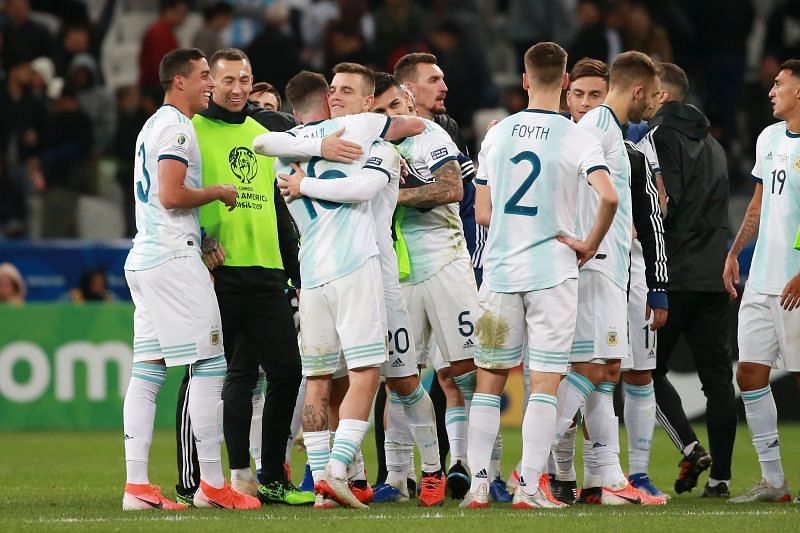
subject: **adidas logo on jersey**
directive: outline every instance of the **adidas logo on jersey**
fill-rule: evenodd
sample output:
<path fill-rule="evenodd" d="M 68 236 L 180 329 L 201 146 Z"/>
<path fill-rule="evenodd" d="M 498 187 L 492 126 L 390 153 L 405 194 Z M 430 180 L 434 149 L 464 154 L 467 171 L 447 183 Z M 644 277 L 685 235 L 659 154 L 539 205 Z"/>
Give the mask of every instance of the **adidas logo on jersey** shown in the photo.
<path fill-rule="evenodd" d="M 475 477 L 479 479 L 488 479 L 488 474 L 486 470 L 487 469 L 481 469 L 477 474 L 476 472 Z"/>
<path fill-rule="evenodd" d="M 771 161 L 773 158 L 772 152 L 769 152 L 766 157 L 766 161 Z"/>
<path fill-rule="evenodd" d="M 467 339 L 463 346 L 463 349 L 472 348 L 476 347 L 475 346 L 474 341 L 473 343 L 472 339 Z"/>
<path fill-rule="evenodd" d="M 405 365 L 402 361 L 401 359 L 397 358 L 391 363 L 392 368 L 397 368 L 404 367 Z"/>

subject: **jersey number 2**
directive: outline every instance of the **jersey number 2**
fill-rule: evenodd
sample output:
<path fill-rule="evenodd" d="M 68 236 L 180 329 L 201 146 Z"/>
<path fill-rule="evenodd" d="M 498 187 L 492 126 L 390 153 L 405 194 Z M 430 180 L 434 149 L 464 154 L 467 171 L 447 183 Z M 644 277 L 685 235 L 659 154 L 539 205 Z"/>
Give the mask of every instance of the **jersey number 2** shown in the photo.
<path fill-rule="evenodd" d="M 151 185 L 150 175 L 146 167 L 146 153 L 144 143 L 139 146 L 138 155 L 142 161 L 142 173 L 146 184 L 143 186 L 141 180 L 136 182 L 136 194 L 138 199 L 143 203 L 148 203 L 148 198 Z"/>
<path fill-rule="evenodd" d="M 528 216 L 536 216 L 538 212 L 538 206 L 522 206 L 519 203 L 527 192 L 531 187 L 541 171 L 541 162 L 538 156 L 534 153 L 530 151 L 524 151 L 511 158 L 511 162 L 516 165 L 526 161 L 531 164 L 531 171 L 516 191 L 511 196 L 504 206 L 504 213 Z"/>

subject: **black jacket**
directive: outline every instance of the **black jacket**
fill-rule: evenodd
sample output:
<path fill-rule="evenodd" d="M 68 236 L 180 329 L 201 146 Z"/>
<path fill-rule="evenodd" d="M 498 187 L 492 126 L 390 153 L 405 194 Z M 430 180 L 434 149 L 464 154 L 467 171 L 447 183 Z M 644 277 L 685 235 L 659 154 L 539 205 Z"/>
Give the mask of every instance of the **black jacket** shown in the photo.
<path fill-rule="evenodd" d="M 300 275 L 298 254 L 299 246 L 298 234 L 290 214 L 276 183 L 274 187 L 274 198 L 279 244 L 284 270 L 263 268 L 258 266 L 246 267 L 233 267 L 223 266 L 214 270 L 215 288 L 218 292 L 282 291 L 287 288 L 287 276 L 291 279 L 295 287 L 300 287 Z M 208 109 L 199 114 L 206 117 L 234 124 L 241 124 L 249 116 L 271 131 L 284 131 L 294 126 L 295 122 L 292 116 L 285 113 L 264 110 L 250 103 L 240 112 L 236 113 L 227 110 L 210 101 Z"/>
<path fill-rule="evenodd" d="M 722 147 L 709 133 L 709 120 L 694 106 L 671 101 L 662 107 L 649 123 L 651 128 L 646 137 L 657 155 L 657 171 L 661 171 L 668 200 L 668 213 L 664 223 L 670 283 L 670 291 L 704 291 L 721 292 L 725 290 L 721 279 L 729 234 L 728 219 L 729 188 L 726 155 Z"/>

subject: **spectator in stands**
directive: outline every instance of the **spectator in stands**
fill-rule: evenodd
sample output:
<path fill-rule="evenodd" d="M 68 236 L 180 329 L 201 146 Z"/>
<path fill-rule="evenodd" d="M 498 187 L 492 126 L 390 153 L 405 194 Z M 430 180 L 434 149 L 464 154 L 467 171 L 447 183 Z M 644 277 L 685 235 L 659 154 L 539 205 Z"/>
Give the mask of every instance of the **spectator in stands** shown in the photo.
<path fill-rule="evenodd" d="M 131 237 L 136 233 L 135 222 L 135 210 L 133 176 L 134 172 L 136 141 L 138 133 L 152 112 L 143 109 L 139 90 L 136 85 L 119 87 L 116 92 L 116 105 L 117 125 L 113 148 L 113 152 L 117 165 L 117 181 L 123 193 L 123 206 L 125 218 L 125 235 Z"/>
<path fill-rule="evenodd" d="M 196 33 L 193 40 L 193 46 L 202 50 L 209 58 L 218 50 L 226 46 L 223 38 L 223 34 L 233 21 L 234 9 L 230 3 L 225 1 L 219 1 L 206 7 L 203 11 L 204 24 Z"/>
<path fill-rule="evenodd" d="M 569 49 L 568 68 L 571 69 L 577 61 L 585 57 L 601 59 L 610 65 L 615 57 L 622 51 L 622 40 L 617 30 L 608 25 L 608 19 L 617 13 L 607 0 L 579 0 L 576 11 L 579 29 Z"/>
<path fill-rule="evenodd" d="M 258 82 L 253 85 L 249 98 L 250 101 L 263 109 L 271 111 L 281 111 L 282 101 L 280 93 L 274 86 L 267 82 Z"/>
<path fill-rule="evenodd" d="M 66 27 L 62 30 L 60 39 L 53 58 L 56 68 L 56 72 L 59 77 L 66 78 L 74 58 L 82 54 L 86 54 L 90 52 L 90 33 L 88 24 L 76 24 Z"/>
<path fill-rule="evenodd" d="M 387 0 L 384 5 L 375 11 L 375 23 L 376 37 L 373 51 L 374 63 L 382 67 L 382 70 L 391 71 L 397 59 L 405 53 L 413 51 L 420 51 L 416 45 L 424 41 L 424 30 L 426 19 L 425 13 L 419 5 L 411 0 Z"/>
<path fill-rule="evenodd" d="M 80 54 L 74 58 L 69 68 L 69 75 L 68 84 L 76 90 L 81 109 L 88 115 L 92 122 L 93 143 L 91 154 L 96 157 L 100 157 L 106 154 L 113 140 L 116 127 L 116 113 L 114 99 L 108 89 L 100 83 L 98 67 L 93 57 L 88 54 Z"/>
<path fill-rule="evenodd" d="M 571 8 L 575 4 L 574 0 L 508 0 L 508 11 L 507 36 L 515 50 L 515 57 L 519 59 L 519 72 L 522 72 L 522 59 L 529 47 L 541 41 L 568 42 L 572 40 L 576 28 Z"/>
<path fill-rule="evenodd" d="M 158 74 L 158 69 L 161 59 L 168 52 L 180 46 L 174 32 L 184 21 L 188 13 L 188 6 L 186 0 L 160 0 L 160 13 L 158 18 L 147 30 L 143 38 L 139 59 L 139 81 L 141 89 L 144 95 L 156 102 L 161 102 L 163 96 Z"/>
<path fill-rule="evenodd" d="M 70 301 L 74 303 L 108 302 L 116 300 L 114 293 L 108 289 L 107 282 L 107 275 L 104 269 L 100 268 L 93 268 L 83 272 L 80 277 L 79 286 L 73 289 L 68 293 Z"/>
<path fill-rule="evenodd" d="M 0 241 L 25 237 L 26 232 L 28 209 L 24 190 L 19 180 L 12 178 L 9 174 L 3 152 L 0 156 Z"/>
<path fill-rule="evenodd" d="M 768 18 L 764 48 L 765 54 L 773 56 L 780 63 L 790 58 L 800 57 L 800 35 L 797 30 L 800 25 L 800 2 L 792 1 L 775 2 L 775 6 Z"/>
<path fill-rule="evenodd" d="M 283 91 L 289 79 L 301 70 L 300 51 L 298 44 L 285 29 L 289 21 L 289 11 L 283 6 L 277 4 L 267 11 L 266 20 L 266 25 L 245 50 L 246 55 L 250 58 L 254 76 L 260 79 L 268 79 L 279 91 Z"/>
<path fill-rule="evenodd" d="M 754 154 L 756 149 L 756 140 L 763 129 L 776 121 L 774 115 L 771 101 L 763 96 L 769 93 L 776 77 L 780 71 L 780 62 L 773 54 L 765 54 L 760 60 L 756 78 L 745 85 L 742 109 L 743 127 L 742 152 L 748 154 Z M 748 186 L 748 192 L 752 187 L 752 180 L 743 178 L 738 185 Z"/>
<path fill-rule="evenodd" d="M 672 50 L 669 37 L 665 29 L 652 16 L 647 0 L 629 0 L 626 12 L 626 22 L 623 34 L 624 49 L 642 51 L 657 61 L 672 62 Z"/>
<path fill-rule="evenodd" d="M 2 48 L 2 62 L 7 70 L 20 64 L 29 62 L 40 56 L 52 56 L 54 49 L 53 38 L 48 29 L 30 19 L 30 5 L 28 0 L 6 0 L 6 20 L 0 29 L 0 39 L 3 43 Z"/>
<path fill-rule="evenodd" d="M 366 40 L 361 32 L 360 21 L 341 18 L 330 22 L 326 29 L 325 42 L 325 57 L 324 72 L 330 72 L 335 65 L 341 62 L 350 62 L 362 64 L 367 64 L 370 60 L 370 53 L 366 45 Z"/>
<path fill-rule="evenodd" d="M 26 286 L 24 280 L 17 268 L 11 263 L 6 262 L 0 264 L 0 304 L 6 304 L 21 305 L 25 302 Z"/>

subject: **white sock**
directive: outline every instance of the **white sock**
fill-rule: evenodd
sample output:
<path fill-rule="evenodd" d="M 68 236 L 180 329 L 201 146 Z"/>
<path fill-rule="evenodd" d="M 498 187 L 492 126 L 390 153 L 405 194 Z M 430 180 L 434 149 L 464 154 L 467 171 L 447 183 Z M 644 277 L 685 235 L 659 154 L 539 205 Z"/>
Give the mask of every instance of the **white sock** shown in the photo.
<path fill-rule="evenodd" d="M 387 475 L 387 483 L 399 489 L 406 486 L 407 471 L 409 462 L 409 452 L 413 451 L 413 440 L 405 410 L 400 397 L 396 392 L 389 390 L 387 413 L 387 425 L 385 430 L 384 447 L 386 457 Z"/>
<path fill-rule="evenodd" d="M 559 384 L 557 395 L 558 399 L 558 420 L 556 428 L 556 440 L 560 440 L 564 434 L 574 423 L 575 414 L 584 406 L 587 399 L 591 393 L 595 390 L 595 386 L 584 376 L 576 372 L 571 371 L 567 375 Z"/>
<path fill-rule="evenodd" d="M 627 483 L 627 479 L 622 471 L 619 461 L 619 433 L 618 420 L 614 413 L 613 400 L 614 383 L 604 382 L 598 385 L 597 390 L 590 395 L 586 403 L 585 422 L 595 450 L 596 461 L 600 469 L 603 486 L 615 489 L 624 488 Z"/>
<path fill-rule="evenodd" d="M 500 465 L 500 459 L 501 461 L 504 445 L 502 435 L 498 428 L 497 438 L 495 439 L 491 454 L 491 460 L 489 470 L 489 477 L 490 481 L 496 479 L 501 476 Z"/>
<path fill-rule="evenodd" d="M 355 419 L 341 419 L 337 428 L 331 453 L 329 462 L 331 473 L 336 478 L 345 478 L 347 471 L 347 467 L 353 460 L 359 449 L 364 436 L 369 427 L 369 422 Z"/>
<path fill-rule="evenodd" d="M 477 370 L 473 370 L 464 374 L 454 377 L 454 381 L 462 393 L 465 401 L 465 408 L 468 412 L 475 392 L 477 381 Z"/>
<path fill-rule="evenodd" d="M 445 419 L 446 429 L 450 445 L 450 468 L 459 460 L 464 464 L 468 463 L 467 462 L 466 450 L 467 446 L 467 431 L 468 421 L 465 406 L 456 406 L 446 408 Z"/>
<path fill-rule="evenodd" d="M 366 476 L 363 456 L 359 448 L 350 464 L 347 467 L 347 476 L 350 481 L 362 481 L 366 480 Z"/>
<path fill-rule="evenodd" d="M 624 419 L 627 431 L 629 471 L 631 475 L 639 473 L 647 473 L 655 421 L 656 405 L 652 380 L 648 385 L 638 386 L 625 383 L 623 387 L 624 393 Z"/>
<path fill-rule="evenodd" d="M 246 481 L 254 481 L 255 479 L 250 468 L 243 468 L 239 469 L 231 469 L 231 481 L 237 480 Z"/>
<path fill-rule="evenodd" d="M 577 423 L 565 431 L 561 439 L 552 447 L 552 454 L 555 464 L 555 468 L 554 472 L 557 480 L 562 481 L 576 481 L 576 475 L 574 467 L 575 444 L 577 431 Z"/>
<path fill-rule="evenodd" d="M 438 472 L 441 468 L 434 409 L 431 399 L 420 383 L 412 394 L 408 396 L 398 396 L 403 408 L 406 419 L 413 435 L 422 461 L 422 471 L 428 473 Z"/>
<path fill-rule="evenodd" d="M 492 450 L 498 434 L 500 425 L 500 396 L 491 394 L 475 393 L 470 410 L 468 429 L 468 461 L 472 474 L 472 479 L 470 492 L 478 492 L 481 485 L 489 485 L 489 472 Z"/>
<path fill-rule="evenodd" d="M 594 442 L 590 439 L 585 439 L 583 446 L 583 455 L 584 475 L 582 485 L 583 488 L 594 488 L 602 486 L 602 480 L 599 468 L 597 464 L 595 451 L 593 447 Z"/>
<path fill-rule="evenodd" d="M 306 450 L 309 466 L 315 483 L 319 480 L 330 458 L 331 446 L 330 430 L 323 430 L 312 432 L 303 432 L 304 443 Z"/>
<path fill-rule="evenodd" d="M 708 484 L 710 488 L 716 487 L 717 486 L 722 483 L 730 484 L 730 479 L 726 480 L 719 480 L 709 477 Z"/>
<path fill-rule="evenodd" d="M 691 454 L 698 443 L 698 441 L 693 441 L 685 446 L 682 451 L 683 455 L 687 458 Z"/>
<path fill-rule="evenodd" d="M 191 366 L 188 399 L 188 409 L 196 444 L 201 480 L 215 488 L 222 488 L 225 483 L 221 465 L 221 447 L 223 439 L 222 424 L 222 415 L 223 405 L 221 397 L 222 388 L 227 366 L 224 356 L 220 355 L 216 357 L 195 362 Z"/>
<path fill-rule="evenodd" d="M 520 486 L 527 487 L 525 493 L 532 494 L 538 490 L 539 478 L 545 466 L 555 432 L 555 426 L 557 410 L 557 398 L 551 394 L 532 393 L 523 420 L 523 447 Z"/>
<path fill-rule="evenodd" d="M 136 484 L 149 484 L 148 471 L 149 450 L 152 440 L 156 409 L 156 398 L 159 391 L 166 379 L 166 369 L 165 365 L 135 362 L 132 367 L 132 374 L 125 397 L 123 411 L 125 456 L 126 460 L 127 483 Z"/>
<path fill-rule="evenodd" d="M 264 387 L 266 383 L 266 376 L 260 373 L 257 381 L 256 386 L 253 390 L 252 403 L 252 416 L 250 429 L 249 446 L 249 452 L 255 463 L 256 471 L 261 469 L 262 425 L 265 398 L 264 393 Z"/>
<path fill-rule="evenodd" d="M 292 463 L 292 445 L 293 447 L 295 437 L 302 431 L 302 419 L 301 415 L 305 397 L 306 381 L 304 377 L 301 382 L 296 401 L 290 428 L 290 434 L 287 441 L 287 445 L 285 457 L 285 463 L 291 465 Z"/>
<path fill-rule="evenodd" d="M 762 472 L 762 476 L 771 487 L 781 487 L 784 483 L 784 474 L 781 462 L 777 422 L 777 410 L 770 384 L 763 388 L 752 391 L 742 391 L 742 398 L 744 403 L 747 422 L 752 434 L 752 441 L 758 456 Z"/>

